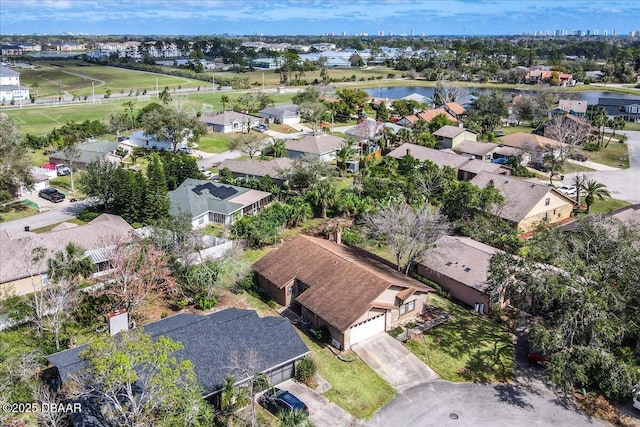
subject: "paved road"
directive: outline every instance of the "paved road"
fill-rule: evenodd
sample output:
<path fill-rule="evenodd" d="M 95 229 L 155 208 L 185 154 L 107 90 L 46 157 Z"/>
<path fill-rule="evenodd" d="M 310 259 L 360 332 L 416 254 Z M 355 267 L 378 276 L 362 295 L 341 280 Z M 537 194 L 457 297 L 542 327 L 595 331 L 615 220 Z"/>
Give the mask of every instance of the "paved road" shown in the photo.
<path fill-rule="evenodd" d="M 640 203 L 640 165 L 640 132 L 636 131 L 621 131 L 620 133 L 627 135 L 627 142 L 629 153 L 629 168 L 620 170 L 603 170 L 592 172 L 584 172 L 588 179 L 593 179 L 606 185 L 613 198 L 618 199 L 626 200 L 633 203 Z M 574 174 L 570 174 L 565 177 L 565 182 L 572 182 Z"/>
<path fill-rule="evenodd" d="M 32 229 L 40 228 L 45 226 L 62 222 L 75 218 L 81 210 L 91 205 L 91 201 L 86 201 L 71 203 L 66 200 L 59 204 L 53 204 L 46 201 L 40 200 L 41 205 L 47 203 L 51 205 L 51 210 L 28 217 L 12 221 L 4 222 L 0 223 L 0 231 L 15 231 L 24 230 L 24 226 L 28 226 Z"/>
<path fill-rule="evenodd" d="M 315 391 L 299 383 L 290 380 L 279 385 L 278 388 L 289 391 L 305 403 L 309 409 L 309 417 L 315 427 L 346 427 L 360 424 L 356 418 L 340 407 Z"/>

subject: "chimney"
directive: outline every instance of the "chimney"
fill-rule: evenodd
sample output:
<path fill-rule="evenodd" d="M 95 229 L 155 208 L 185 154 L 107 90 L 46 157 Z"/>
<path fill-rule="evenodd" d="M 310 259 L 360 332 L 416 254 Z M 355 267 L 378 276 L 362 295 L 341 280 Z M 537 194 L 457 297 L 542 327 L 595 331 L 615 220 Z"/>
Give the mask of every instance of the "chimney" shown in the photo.
<path fill-rule="evenodd" d="M 336 244 L 340 245 L 341 243 L 341 233 L 342 233 L 340 228 L 337 228 L 335 231 L 335 240 Z"/>
<path fill-rule="evenodd" d="M 112 312 L 107 315 L 109 324 L 109 330 L 111 337 L 122 331 L 128 330 L 128 313 L 124 310 L 117 310 Z"/>

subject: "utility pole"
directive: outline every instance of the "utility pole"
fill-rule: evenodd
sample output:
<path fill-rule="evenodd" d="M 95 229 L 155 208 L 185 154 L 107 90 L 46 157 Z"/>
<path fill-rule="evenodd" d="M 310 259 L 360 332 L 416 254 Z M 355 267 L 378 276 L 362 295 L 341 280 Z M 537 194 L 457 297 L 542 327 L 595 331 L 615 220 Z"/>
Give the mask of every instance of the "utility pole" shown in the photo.
<path fill-rule="evenodd" d="M 91 103 L 95 104 L 95 90 L 94 81 L 92 81 L 92 101 Z"/>

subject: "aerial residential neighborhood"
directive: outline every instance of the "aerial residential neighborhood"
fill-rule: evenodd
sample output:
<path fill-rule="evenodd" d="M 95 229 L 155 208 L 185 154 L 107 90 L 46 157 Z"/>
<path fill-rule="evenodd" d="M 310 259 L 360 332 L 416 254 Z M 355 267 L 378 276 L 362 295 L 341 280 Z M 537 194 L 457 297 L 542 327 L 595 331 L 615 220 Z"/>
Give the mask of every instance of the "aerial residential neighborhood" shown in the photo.
<path fill-rule="evenodd" d="M 0 426 L 257 426 L 274 427 L 399 426 L 640 426 L 640 123 L 640 31 L 634 18 L 640 11 L 631 1 L 564 4 L 571 14 L 559 17 L 554 2 L 417 2 L 369 1 L 319 6 L 316 2 L 125 2 L 113 11 L 109 2 L 0 2 Z"/>

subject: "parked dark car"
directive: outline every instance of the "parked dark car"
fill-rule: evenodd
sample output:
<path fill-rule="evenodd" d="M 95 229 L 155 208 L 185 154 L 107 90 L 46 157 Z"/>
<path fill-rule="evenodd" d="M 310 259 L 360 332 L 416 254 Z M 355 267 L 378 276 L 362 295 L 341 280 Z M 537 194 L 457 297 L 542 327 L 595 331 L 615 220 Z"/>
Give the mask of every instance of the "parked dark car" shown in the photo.
<path fill-rule="evenodd" d="M 548 172 L 549 170 L 548 166 L 541 162 L 531 162 L 527 165 L 530 167 L 534 169 L 538 170 L 542 172 Z"/>
<path fill-rule="evenodd" d="M 65 198 L 65 195 L 61 193 L 57 190 L 54 188 L 50 187 L 39 191 L 38 195 L 42 198 L 50 201 L 56 203 L 62 202 Z"/>
<path fill-rule="evenodd" d="M 574 153 L 569 156 L 570 159 L 579 161 L 583 162 L 587 160 L 588 158 L 587 156 L 581 153 Z"/>
<path fill-rule="evenodd" d="M 260 124 L 255 126 L 254 127 L 253 125 L 252 130 L 259 132 L 266 132 L 264 131 L 268 130 L 268 126 L 264 124 Z"/>
<path fill-rule="evenodd" d="M 273 388 L 266 391 L 260 398 L 260 404 L 272 413 L 276 415 L 281 412 L 285 411 L 296 410 L 302 411 L 308 415 L 309 411 L 307 405 L 305 404 L 290 392 L 276 388 Z"/>

